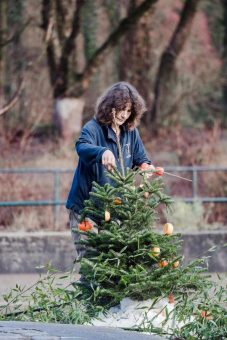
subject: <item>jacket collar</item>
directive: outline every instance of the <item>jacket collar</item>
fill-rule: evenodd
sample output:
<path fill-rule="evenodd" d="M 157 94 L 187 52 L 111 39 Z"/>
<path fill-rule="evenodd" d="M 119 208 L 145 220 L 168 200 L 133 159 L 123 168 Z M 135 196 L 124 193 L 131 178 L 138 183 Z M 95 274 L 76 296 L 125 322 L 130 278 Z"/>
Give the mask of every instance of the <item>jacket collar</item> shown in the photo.
<path fill-rule="evenodd" d="M 107 126 L 105 126 L 106 131 L 106 135 L 108 139 L 114 141 L 116 144 L 116 135 L 111 126 L 109 125 Z M 121 136 L 120 134 L 121 141 L 126 131 L 126 127 L 124 125 L 120 127 L 121 131 Z"/>
<path fill-rule="evenodd" d="M 102 128 L 105 133 L 107 139 L 111 140 L 116 143 L 116 136 L 111 126 L 112 125 L 101 125 Z M 127 130 L 125 126 L 123 126 L 125 125 L 121 126 L 121 132 L 123 132 L 124 135 L 126 131 Z M 97 118 L 93 118 L 97 124 L 99 124 L 96 119 Z M 121 139 L 123 137 L 121 133 Z"/>

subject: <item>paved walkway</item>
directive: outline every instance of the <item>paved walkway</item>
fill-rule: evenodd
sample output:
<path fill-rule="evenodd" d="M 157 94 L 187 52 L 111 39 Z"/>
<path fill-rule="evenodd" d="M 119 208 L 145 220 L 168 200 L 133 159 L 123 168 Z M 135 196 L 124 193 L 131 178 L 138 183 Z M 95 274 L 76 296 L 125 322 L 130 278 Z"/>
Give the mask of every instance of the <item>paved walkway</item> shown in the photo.
<path fill-rule="evenodd" d="M 28 287 L 35 283 L 39 278 L 39 274 L 38 273 L 24 274 L 19 274 L 21 273 L 15 274 L 11 274 L 5 273 L 7 274 L 0 274 L 0 295 L 4 294 L 9 293 L 10 289 L 15 288 L 16 284 L 17 284 L 23 287 L 25 286 Z"/>
<path fill-rule="evenodd" d="M 5 322 L 0 322 L 0 340 L 116 340 L 162 340 L 165 339 L 157 336 L 148 335 L 130 331 L 125 331 L 120 329 L 103 327 L 85 326 L 73 325 L 55 324 L 28 322 L 11 321 L 7 322 L 3 321 Z"/>

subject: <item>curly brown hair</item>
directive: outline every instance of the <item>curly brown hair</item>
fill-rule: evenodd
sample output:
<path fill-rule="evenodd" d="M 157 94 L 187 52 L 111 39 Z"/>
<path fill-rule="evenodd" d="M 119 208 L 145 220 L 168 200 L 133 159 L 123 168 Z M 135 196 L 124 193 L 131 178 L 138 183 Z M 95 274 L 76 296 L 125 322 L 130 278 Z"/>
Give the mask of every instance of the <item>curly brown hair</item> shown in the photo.
<path fill-rule="evenodd" d="M 118 112 L 124 109 L 128 103 L 131 103 L 131 113 L 129 117 L 123 125 L 129 130 L 130 130 L 136 127 L 139 123 L 142 115 L 146 110 L 146 106 L 144 100 L 133 86 L 126 82 L 119 82 L 114 84 L 105 91 L 98 99 L 96 105 L 95 117 L 100 124 L 105 125 L 110 125 L 113 121 L 113 117 L 112 110 L 113 108 Z"/>

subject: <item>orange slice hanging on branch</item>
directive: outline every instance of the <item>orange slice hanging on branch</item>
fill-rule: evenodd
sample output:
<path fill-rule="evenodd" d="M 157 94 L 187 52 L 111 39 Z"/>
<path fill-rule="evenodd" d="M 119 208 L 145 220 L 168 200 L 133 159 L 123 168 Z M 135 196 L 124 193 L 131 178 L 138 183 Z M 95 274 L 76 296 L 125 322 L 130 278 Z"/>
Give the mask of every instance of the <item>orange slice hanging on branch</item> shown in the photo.
<path fill-rule="evenodd" d="M 110 221 L 111 217 L 110 212 L 106 210 L 104 215 L 105 219 L 105 223 L 106 222 Z"/>
<path fill-rule="evenodd" d="M 146 199 L 150 196 L 149 192 L 144 192 L 144 196 Z"/>
<path fill-rule="evenodd" d="M 168 261 L 167 260 L 163 260 L 159 262 L 158 263 L 159 268 L 162 268 L 167 266 L 168 265 Z"/>
<path fill-rule="evenodd" d="M 155 257 L 158 257 L 160 253 L 160 248 L 156 246 L 157 247 L 153 247 L 151 250 L 151 255 Z"/>
<path fill-rule="evenodd" d="M 175 261 L 174 263 L 173 261 L 172 267 L 175 268 L 179 267 L 180 263 L 179 261 Z"/>
<path fill-rule="evenodd" d="M 167 223 L 163 225 L 163 231 L 164 235 L 172 235 L 173 231 L 173 225 L 171 223 Z"/>
<path fill-rule="evenodd" d="M 156 167 L 155 170 L 155 174 L 158 176 L 163 176 L 164 172 L 164 168 L 160 167 Z"/>
<path fill-rule="evenodd" d="M 80 231 L 86 231 L 84 232 L 91 230 L 93 226 L 92 223 L 91 223 L 88 221 L 85 220 L 83 221 L 82 222 L 78 224 L 78 227 Z"/>
<path fill-rule="evenodd" d="M 120 197 L 116 197 L 113 201 L 114 204 L 117 205 L 121 205 L 122 203 L 122 201 Z"/>

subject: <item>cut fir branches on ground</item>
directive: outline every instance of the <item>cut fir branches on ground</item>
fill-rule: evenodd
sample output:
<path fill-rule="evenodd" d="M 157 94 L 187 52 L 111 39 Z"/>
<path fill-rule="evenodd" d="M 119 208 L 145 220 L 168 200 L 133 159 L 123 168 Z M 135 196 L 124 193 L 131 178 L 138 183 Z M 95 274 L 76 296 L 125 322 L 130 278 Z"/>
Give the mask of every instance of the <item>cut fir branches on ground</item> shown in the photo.
<path fill-rule="evenodd" d="M 41 274 L 36 283 L 28 287 L 22 287 L 17 284 L 15 288 L 11 289 L 9 293 L 2 296 L 2 302 L 0 305 L 0 320 L 5 321 L 11 320 L 30 321 L 48 322 L 73 323 L 82 324 L 90 320 L 87 310 L 89 309 L 91 315 L 97 313 L 97 311 L 93 311 L 93 306 L 86 305 L 78 299 L 80 294 L 80 290 L 72 285 L 71 282 L 73 274 L 72 272 L 66 272 L 62 276 L 48 264 L 46 274 Z"/>
<path fill-rule="evenodd" d="M 195 340 L 199 339 L 210 340 L 215 340 L 226 339 L 227 335 L 227 296 L 226 285 L 219 285 L 212 283 L 213 289 L 209 291 L 205 289 L 199 291 L 188 296 L 181 295 L 175 307 L 177 312 L 176 314 L 177 318 L 180 322 L 188 321 L 180 328 L 176 328 L 173 330 L 174 338 L 185 340 Z"/>

